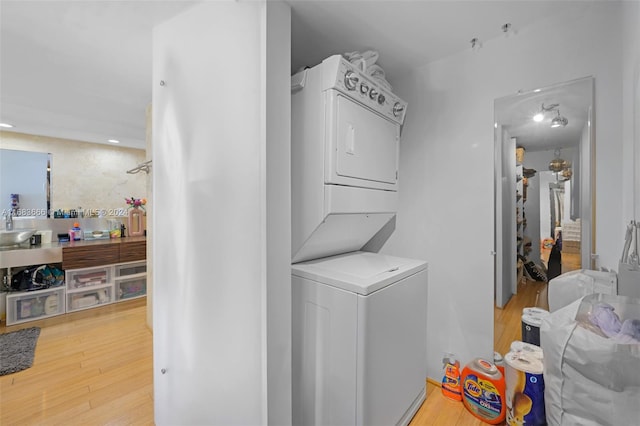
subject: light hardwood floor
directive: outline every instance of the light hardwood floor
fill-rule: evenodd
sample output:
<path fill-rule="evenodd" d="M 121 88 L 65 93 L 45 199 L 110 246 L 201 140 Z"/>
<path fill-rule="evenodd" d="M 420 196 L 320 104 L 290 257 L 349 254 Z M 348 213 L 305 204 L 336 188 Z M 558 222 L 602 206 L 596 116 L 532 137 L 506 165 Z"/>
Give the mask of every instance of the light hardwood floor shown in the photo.
<path fill-rule="evenodd" d="M 494 350 L 504 355 L 508 352 L 512 341 L 522 339 L 521 326 L 522 309 L 526 307 L 536 306 L 548 309 L 548 304 L 546 299 L 547 283 L 528 280 L 524 279 L 519 283 L 517 295 L 511 298 L 503 309 L 494 308 Z M 452 401 L 443 396 L 439 387 L 429 382 L 427 382 L 427 399 L 414 417 L 410 425 L 415 426 L 429 425 L 440 426 L 450 426 L 487 425 L 468 412 L 461 402 Z M 562 274 L 580 268 L 580 254 L 562 253 Z M 547 250 L 542 253 L 545 263 L 551 250 Z"/>
<path fill-rule="evenodd" d="M 33 366 L 24 371 L 0 377 L 0 425 L 153 425 L 152 334 L 146 325 L 146 302 L 144 298 L 117 304 L 9 327 L 0 324 L 0 333 L 36 326 L 41 327 Z M 521 338 L 520 319 L 523 307 L 534 305 L 547 284 L 528 281 L 520 284 L 518 295 L 510 300 L 504 309 L 495 309 L 494 348 L 505 355 L 511 342 Z M 443 397 L 439 387 L 427 382 L 427 399 L 411 422 L 412 426 L 425 425 L 457 426 L 486 424 L 471 415 L 460 402 L 451 401 Z"/>
<path fill-rule="evenodd" d="M 146 302 L 143 298 L 117 304 L 8 327 L 0 326 L 0 333 L 36 326 L 42 327 L 36 348 L 33 366 L 27 370 L 0 377 L 0 424 L 4 426 L 13 425 L 153 425 L 152 335 L 146 324 Z"/>
<path fill-rule="evenodd" d="M 524 280 L 519 285 L 517 295 L 511 298 L 504 309 L 494 308 L 494 349 L 503 355 L 507 353 L 512 341 L 521 339 L 521 319 L 523 307 L 536 306 L 540 293 L 546 288 L 546 283 Z M 427 399 L 413 418 L 409 426 L 478 426 L 486 424 L 469 413 L 461 402 L 453 401 L 443 396 L 440 387 L 427 381 Z"/>

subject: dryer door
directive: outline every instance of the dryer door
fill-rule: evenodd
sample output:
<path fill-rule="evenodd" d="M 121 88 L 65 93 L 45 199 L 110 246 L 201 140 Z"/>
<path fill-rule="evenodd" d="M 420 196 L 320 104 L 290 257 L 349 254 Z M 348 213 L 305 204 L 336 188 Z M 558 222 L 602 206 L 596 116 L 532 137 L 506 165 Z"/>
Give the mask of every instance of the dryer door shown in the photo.
<path fill-rule="evenodd" d="M 327 156 L 328 160 L 325 164 L 325 183 L 389 190 L 397 190 L 397 180 L 399 141 L 399 125 L 386 119 L 364 106 L 346 97 L 338 92 L 332 90 L 328 92 L 327 113 Z"/>

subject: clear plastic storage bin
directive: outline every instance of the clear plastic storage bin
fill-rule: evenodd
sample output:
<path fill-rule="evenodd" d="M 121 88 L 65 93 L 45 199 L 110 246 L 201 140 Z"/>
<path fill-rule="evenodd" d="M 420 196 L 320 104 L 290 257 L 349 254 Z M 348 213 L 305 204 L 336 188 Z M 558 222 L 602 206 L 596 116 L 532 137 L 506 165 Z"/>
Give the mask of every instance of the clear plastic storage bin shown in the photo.
<path fill-rule="evenodd" d="M 33 320 L 42 319 L 65 313 L 65 290 L 63 286 L 49 289 L 27 292 L 14 293 L 6 295 L 7 311 L 6 315 L 7 325 L 11 325 Z"/>
<path fill-rule="evenodd" d="M 146 274 L 145 276 L 116 280 L 115 286 L 116 288 L 116 296 L 117 300 L 123 300 L 136 298 L 146 296 Z"/>
<path fill-rule="evenodd" d="M 71 312 L 91 308 L 100 305 L 104 305 L 112 303 L 114 301 L 112 284 L 108 286 L 106 286 L 95 288 L 91 288 L 81 291 L 72 292 L 67 294 L 67 312 Z"/>
<path fill-rule="evenodd" d="M 101 286 L 112 282 L 112 266 L 107 266 L 105 267 L 97 267 L 81 269 L 76 269 L 67 271 L 65 276 L 67 288 L 69 290 L 78 290 L 86 288 Z"/>
<path fill-rule="evenodd" d="M 122 264 L 115 265 L 115 277 L 122 277 L 140 274 L 146 274 L 147 268 L 146 261 L 141 262 L 134 262 Z"/>

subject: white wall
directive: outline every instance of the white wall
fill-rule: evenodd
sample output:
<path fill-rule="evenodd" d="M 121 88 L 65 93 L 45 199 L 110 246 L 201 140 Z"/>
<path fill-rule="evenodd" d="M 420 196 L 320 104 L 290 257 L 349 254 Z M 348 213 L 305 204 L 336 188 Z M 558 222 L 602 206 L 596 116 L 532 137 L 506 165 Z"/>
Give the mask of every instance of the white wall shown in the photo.
<path fill-rule="evenodd" d="M 623 194 L 622 222 L 616 231 L 616 235 L 621 241 L 624 234 L 624 229 L 631 219 L 640 220 L 640 1 L 627 1 L 622 4 L 623 12 L 622 30 L 623 34 L 623 88 L 622 92 L 623 114 L 623 178 L 622 182 Z"/>
<path fill-rule="evenodd" d="M 277 1 L 267 1 L 266 12 L 262 14 L 262 26 L 263 56 L 266 60 L 266 70 L 261 71 L 266 77 L 263 118 L 265 119 L 266 142 L 263 146 L 265 161 L 263 165 L 263 194 L 266 198 L 266 243 L 263 247 L 263 266 L 266 270 L 266 312 L 268 425 L 290 425 L 292 420 L 291 391 L 292 378 L 291 351 L 291 273 L 290 269 L 291 251 L 291 134 L 290 54 L 291 48 L 291 12 L 289 6 Z"/>
<path fill-rule="evenodd" d="M 153 36 L 153 180 L 154 358 L 155 424 L 217 424 L 232 425 L 285 424 L 291 422 L 290 389 L 290 207 L 287 202 L 289 183 L 289 63 L 289 28 L 288 7 L 253 1 L 243 2 L 203 2 L 155 28 Z"/>
<path fill-rule="evenodd" d="M 619 183 L 622 179 L 621 104 L 621 24 L 620 3 L 589 3 L 584 14 L 555 17 L 526 28 L 516 28 L 517 35 L 486 41 L 480 51 L 469 51 L 423 66 L 396 84 L 398 93 L 410 103 L 401 147 L 400 204 L 396 231 L 383 248 L 383 252 L 429 260 L 429 289 L 428 374 L 435 379 L 441 378 L 441 354 L 446 351 L 457 353 L 464 363 L 477 356 L 490 357 L 493 351 L 493 308 L 494 260 L 491 254 L 494 246 L 493 139 L 493 101 L 498 97 L 591 75 L 595 77 L 597 122 L 596 131 L 597 250 L 603 266 L 615 266 L 619 254 L 622 196 Z"/>

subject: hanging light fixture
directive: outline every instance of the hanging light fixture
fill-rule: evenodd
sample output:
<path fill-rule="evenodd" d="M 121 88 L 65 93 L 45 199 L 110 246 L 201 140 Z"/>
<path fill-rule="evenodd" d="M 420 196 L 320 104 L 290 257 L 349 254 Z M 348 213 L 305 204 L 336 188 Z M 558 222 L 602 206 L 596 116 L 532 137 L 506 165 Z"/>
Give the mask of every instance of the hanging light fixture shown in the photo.
<path fill-rule="evenodd" d="M 557 116 L 552 120 L 551 125 L 552 128 L 565 127 L 568 123 L 568 122 L 567 118 L 560 115 L 560 112 L 558 108 L 557 112 Z"/>
<path fill-rule="evenodd" d="M 554 153 L 555 157 L 549 164 L 549 170 L 555 173 L 559 173 L 568 168 L 568 162 L 560 157 L 560 150 L 556 149 Z"/>
<path fill-rule="evenodd" d="M 540 122 L 544 120 L 545 114 L 547 112 L 553 111 L 554 110 L 559 107 L 559 104 L 553 104 L 546 106 L 545 106 L 543 102 L 540 109 L 533 117 L 533 121 Z"/>

